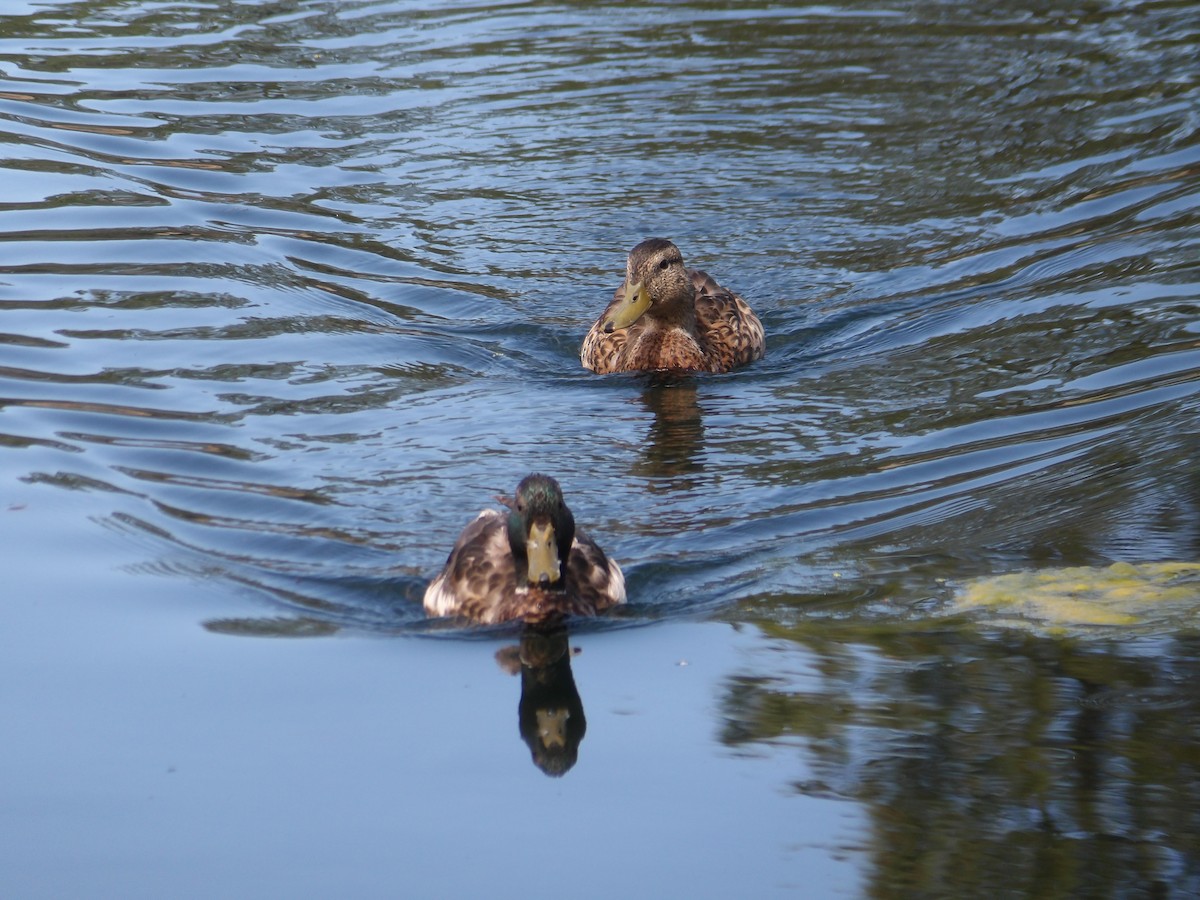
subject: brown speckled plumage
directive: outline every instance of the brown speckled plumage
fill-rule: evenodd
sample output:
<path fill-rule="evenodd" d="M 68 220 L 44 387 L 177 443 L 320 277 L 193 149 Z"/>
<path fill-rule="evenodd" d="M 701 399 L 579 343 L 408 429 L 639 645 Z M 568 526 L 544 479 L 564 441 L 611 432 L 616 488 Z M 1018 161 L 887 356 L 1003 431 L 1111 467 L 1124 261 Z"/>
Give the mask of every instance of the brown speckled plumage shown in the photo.
<path fill-rule="evenodd" d="M 501 499 L 510 510 L 484 510 L 462 531 L 441 573 L 429 584 L 424 597 L 424 608 L 429 616 L 453 616 L 482 624 L 494 624 L 515 619 L 539 623 L 570 615 L 592 615 L 625 601 L 624 577 L 620 569 L 593 540 L 575 528 L 573 517 L 563 501 L 557 482 L 545 476 L 533 475 L 522 481 L 513 500 Z M 563 546 L 569 548 L 557 584 L 532 583 L 527 577 L 528 564 L 522 542 L 536 521 L 548 517 Z"/>
<path fill-rule="evenodd" d="M 638 244 L 629 254 L 625 280 L 617 290 L 612 301 L 584 338 L 580 356 L 583 366 L 599 373 L 672 370 L 679 371 L 724 372 L 764 357 L 765 339 L 762 323 L 742 298 L 720 285 L 703 271 L 686 268 L 679 250 L 672 242 L 654 237 Z M 638 291 L 645 305 L 644 311 L 634 312 L 631 286 Z M 633 320 L 622 327 L 615 325 L 622 315 Z"/>

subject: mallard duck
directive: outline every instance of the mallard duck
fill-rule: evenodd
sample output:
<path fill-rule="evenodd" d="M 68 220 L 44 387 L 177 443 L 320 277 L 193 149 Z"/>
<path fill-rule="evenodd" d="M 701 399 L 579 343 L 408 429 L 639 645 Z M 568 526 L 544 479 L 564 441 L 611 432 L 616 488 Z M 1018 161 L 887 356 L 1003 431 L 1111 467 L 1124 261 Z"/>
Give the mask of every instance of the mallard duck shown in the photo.
<path fill-rule="evenodd" d="M 625 280 L 615 293 L 614 298 L 584 338 L 580 355 L 583 366 L 599 373 L 657 370 L 723 372 L 764 357 L 765 349 L 764 329 L 759 319 L 740 296 L 723 287 L 704 272 L 686 268 L 680 250 L 669 240 L 651 237 L 635 246 L 628 256 Z"/>
<path fill-rule="evenodd" d="M 594 541 L 576 529 L 574 517 L 564 501 L 559 483 L 550 477 L 533 473 L 519 482 L 514 499 L 497 498 L 509 511 L 485 509 L 465 528 L 453 548 L 441 573 L 431 583 L 424 594 L 424 608 L 430 616 L 457 616 L 483 625 L 517 619 L 536 623 L 569 615 L 591 615 L 626 601 L 623 571 Z"/>

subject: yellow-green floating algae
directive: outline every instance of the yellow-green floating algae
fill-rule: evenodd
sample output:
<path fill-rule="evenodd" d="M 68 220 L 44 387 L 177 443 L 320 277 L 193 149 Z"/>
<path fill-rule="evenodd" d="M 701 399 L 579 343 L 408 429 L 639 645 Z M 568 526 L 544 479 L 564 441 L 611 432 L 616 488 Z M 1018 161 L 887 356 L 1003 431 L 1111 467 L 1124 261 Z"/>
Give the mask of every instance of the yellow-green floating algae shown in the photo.
<path fill-rule="evenodd" d="M 1107 567 L 1076 567 L 1018 572 L 978 579 L 965 584 L 954 599 L 960 610 L 989 610 L 1001 617 L 1003 624 L 1014 624 L 1055 633 L 1083 632 L 1111 628 L 1138 631 L 1200 627 L 1200 563 L 1180 562 L 1117 563 Z"/>

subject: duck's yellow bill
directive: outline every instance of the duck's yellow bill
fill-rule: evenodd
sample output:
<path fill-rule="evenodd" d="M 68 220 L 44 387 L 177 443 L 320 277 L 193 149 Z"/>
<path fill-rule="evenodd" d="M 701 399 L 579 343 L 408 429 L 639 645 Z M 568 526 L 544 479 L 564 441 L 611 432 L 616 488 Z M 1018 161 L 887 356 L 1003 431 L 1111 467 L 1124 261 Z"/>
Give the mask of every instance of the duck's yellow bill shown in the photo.
<path fill-rule="evenodd" d="M 526 543 L 526 550 L 528 565 L 528 580 L 531 584 L 556 583 L 560 577 L 560 564 L 553 525 L 548 522 L 543 525 L 535 522 L 531 526 Z"/>
<path fill-rule="evenodd" d="M 638 321 L 651 305 L 651 298 L 643 281 L 627 286 L 622 301 L 605 323 L 604 327 L 605 333 L 610 333 L 616 329 L 628 327 Z"/>

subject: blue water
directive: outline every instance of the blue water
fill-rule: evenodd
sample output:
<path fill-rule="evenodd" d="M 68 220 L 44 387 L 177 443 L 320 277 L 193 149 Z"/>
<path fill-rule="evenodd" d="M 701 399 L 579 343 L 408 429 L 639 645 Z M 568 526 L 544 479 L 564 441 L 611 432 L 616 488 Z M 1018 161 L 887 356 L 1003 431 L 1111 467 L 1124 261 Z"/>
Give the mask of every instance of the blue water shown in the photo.
<path fill-rule="evenodd" d="M 954 605 L 975 577 L 1046 568 L 1200 559 L 1200 231 L 1200 97 L 1196 11 L 1190 3 L 1100 3 L 1041 12 L 1009 3 L 791 6 L 675 4 L 148 3 L 11 3 L 0 16 L 0 532 L 6 571 L 0 626 L 0 702 L 8 726 L 0 778 L 0 882 L 6 895 L 514 896 L 563 890 L 577 896 L 1188 896 L 1200 890 L 1200 708 L 1193 692 L 1200 595 L 1145 628 L 1049 632 L 1038 622 Z M 423 619 L 418 599 L 466 521 L 535 469 L 557 477 L 577 518 L 627 571 L 631 603 L 623 615 L 573 628 L 571 669 L 587 725 L 574 765 L 557 778 L 542 773 L 518 729 L 522 681 L 502 666 L 515 631 L 467 632 Z M 745 296 L 767 326 L 768 357 L 735 374 L 662 383 L 584 372 L 578 343 L 621 279 L 627 250 L 652 234 L 673 238 L 688 260 Z"/>

